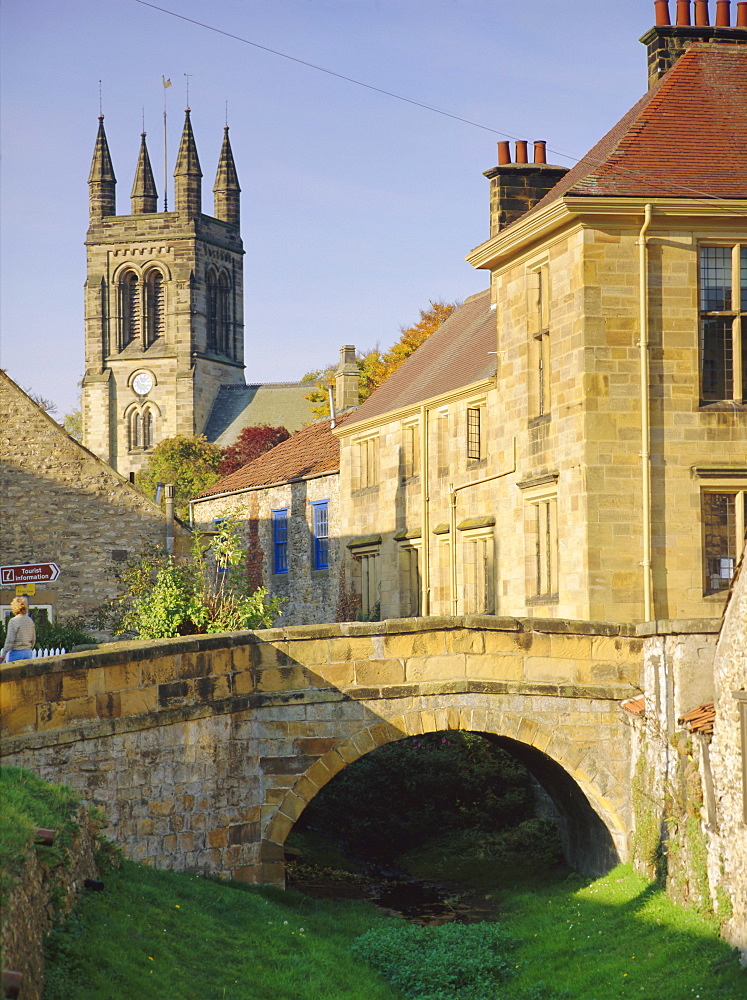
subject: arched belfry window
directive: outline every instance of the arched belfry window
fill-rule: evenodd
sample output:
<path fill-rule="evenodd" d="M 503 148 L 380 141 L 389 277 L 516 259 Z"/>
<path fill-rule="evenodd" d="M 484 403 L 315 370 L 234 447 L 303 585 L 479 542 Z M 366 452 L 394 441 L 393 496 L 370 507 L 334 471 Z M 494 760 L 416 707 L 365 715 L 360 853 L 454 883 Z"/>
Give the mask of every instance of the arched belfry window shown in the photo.
<path fill-rule="evenodd" d="M 145 340 L 144 347 L 148 347 L 165 334 L 165 283 L 162 273 L 155 268 L 147 276 L 145 286 L 147 308 L 146 319 Z"/>
<path fill-rule="evenodd" d="M 140 333 L 140 288 L 137 274 L 131 271 L 126 271 L 120 281 L 120 315 L 121 327 L 120 344 L 121 350 L 132 342 L 139 339 Z"/>
<path fill-rule="evenodd" d="M 208 275 L 207 283 L 208 315 L 207 343 L 208 349 L 225 354 L 231 354 L 230 321 L 230 279 L 224 271 L 219 277 L 211 270 Z"/>
<path fill-rule="evenodd" d="M 229 300 L 230 286 L 228 277 L 224 271 L 219 278 L 219 290 L 218 339 L 220 351 L 225 354 L 231 355 L 230 332 L 230 321 Z"/>

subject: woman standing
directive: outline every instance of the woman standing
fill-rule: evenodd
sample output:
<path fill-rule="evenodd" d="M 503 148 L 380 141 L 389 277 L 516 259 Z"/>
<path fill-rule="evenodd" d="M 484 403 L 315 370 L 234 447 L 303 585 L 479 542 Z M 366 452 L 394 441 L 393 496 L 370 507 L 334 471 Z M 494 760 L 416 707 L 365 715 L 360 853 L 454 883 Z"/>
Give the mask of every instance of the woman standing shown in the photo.
<path fill-rule="evenodd" d="M 36 642 L 36 634 L 34 622 L 28 613 L 28 600 L 24 597 L 16 597 L 11 602 L 11 607 L 14 617 L 8 621 L 6 637 L 0 656 L 0 663 L 4 660 L 10 662 L 30 657 Z"/>

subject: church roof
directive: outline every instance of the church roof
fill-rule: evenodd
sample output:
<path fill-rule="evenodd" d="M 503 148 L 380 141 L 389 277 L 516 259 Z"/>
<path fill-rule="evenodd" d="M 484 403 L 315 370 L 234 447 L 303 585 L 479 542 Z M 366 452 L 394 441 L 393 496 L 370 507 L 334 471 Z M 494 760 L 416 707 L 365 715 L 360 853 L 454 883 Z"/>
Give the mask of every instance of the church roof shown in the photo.
<path fill-rule="evenodd" d="M 314 384 L 306 381 L 222 386 L 217 395 L 204 431 L 206 438 L 224 448 L 236 442 L 241 431 L 246 427 L 264 425 L 284 427 L 292 434 L 312 419 L 311 404 L 305 397 L 314 389 Z"/>
<path fill-rule="evenodd" d="M 217 495 L 313 477 L 327 473 L 339 472 L 340 458 L 340 443 L 331 432 L 329 418 L 309 425 L 258 458 L 220 480 L 208 489 L 199 494 L 199 499 Z"/>
<path fill-rule="evenodd" d="M 626 197 L 747 198 L 747 46 L 695 44 L 686 51 L 673 66 L 615 126 L 552 188 L 533 211 L 563 196 Z"/>
<path fill-rule="evenodd" d="M 413 405 L 495 375 L 497 334 L 495 312 L 491 309 L 490 291 L 486 290 L 470 297 L 365 401 L 357 408 L 346 422 L 346 427 L 406 406 Z"/>

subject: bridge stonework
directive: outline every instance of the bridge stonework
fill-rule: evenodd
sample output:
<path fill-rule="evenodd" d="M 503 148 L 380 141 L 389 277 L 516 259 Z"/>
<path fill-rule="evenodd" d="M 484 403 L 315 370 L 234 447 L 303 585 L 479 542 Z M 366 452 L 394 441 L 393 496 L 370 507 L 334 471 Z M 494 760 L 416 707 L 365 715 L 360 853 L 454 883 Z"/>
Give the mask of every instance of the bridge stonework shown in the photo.
<path fill-rule="evenodd" d="M 633 821 L 630 794 L 632 738 L 622 702 L 640 693 L 644 643 L 630 627 L 604 623 L 508 619 L 485 616 L 324 625 L 121 644 L 47 660 L 22 661 L 3 667 L 0 694 L 3 764 L 26 766 L 47 779 L 72 785 L 107 813 L 110 835 L 133 859 L 165 868 L 199 870 L 251 881 L 284 884 L 284 841 L 307 804 L 343 767 L 384 744 L 412 735 L 458 729 L 488 734 L 526 764 L 550 793 L 561 816 L 569 858 L 581 868 L 598 871 L 628 856 Z"/>

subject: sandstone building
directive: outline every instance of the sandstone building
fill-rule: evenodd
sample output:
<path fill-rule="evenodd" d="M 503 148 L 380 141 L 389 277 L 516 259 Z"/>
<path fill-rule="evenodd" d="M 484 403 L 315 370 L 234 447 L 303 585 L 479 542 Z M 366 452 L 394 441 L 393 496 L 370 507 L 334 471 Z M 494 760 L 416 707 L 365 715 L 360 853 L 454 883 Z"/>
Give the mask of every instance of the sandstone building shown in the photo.
<path fill-rule="evenodd" d="M 469 301 L 335 432 L 341 439 L 342 528 L 364 607 L 381 603 L 381 616 L 482 612 L 533 617 L 628 621 L 719 617 L 744 538 L 747 447 L 747 25 L 704 27 L 661 23 L 645 36 L 650 62 L 650 90 L 571 171 L 547 164 L 544 143 L 536 143 L 531 163 L 526 144 L 499 143 L 499 164 L 487 173 L 490 183 L 490 235 L 467 259 L 490 274 L 490 291 Z"/>
<path fill-rule="evenodd" d="M 226 126 L 214 186 L 214 216 L 202 212 L 202 174 L 188 109 L 175 168 L 175 209 L 159 211 L 154 178 L 143 133 L 132 192 L 130 215 L 116 215 L 116 180 L 101 115 L 89 181 L 90 225 L 87 236 L 87 276 L 85 292 L 86 365 L 82 396 L 84 444 L 125 476 L 143 468 L 154 445 L 168 436 L 204 434 L 223 446 L 233 443 L 243 427 L 264 423 L 281 424 L 292 432 L 310 418 L 306 383 L 283 383 L 277 387 L 244 384 L 243 249 L 240 233 L 240 187 Z"/>
<path fill-rule="evenodd" d="M 84 615 L 118 595 L 116 573 L 128 559 L 150 545 L 166 543 L 166 526 L 162 509 L 133 488 L 126 480 L 68 434 L 3 372 L 0 371 L 0 431 L 3 460 L 1 485 L 5 513 L 0 526 L 0 548 L 3 566 L 52 562 L 59 566 L 59 579 L 47 584 L 37 584 L 29 599 L 31 606 L 45 606 L 51 618 Z M 189 548 L 188 530 L 176 522 L 176 552 Z M 9 605 L 16 588 L 0 589 L 0 604 Z"/>

